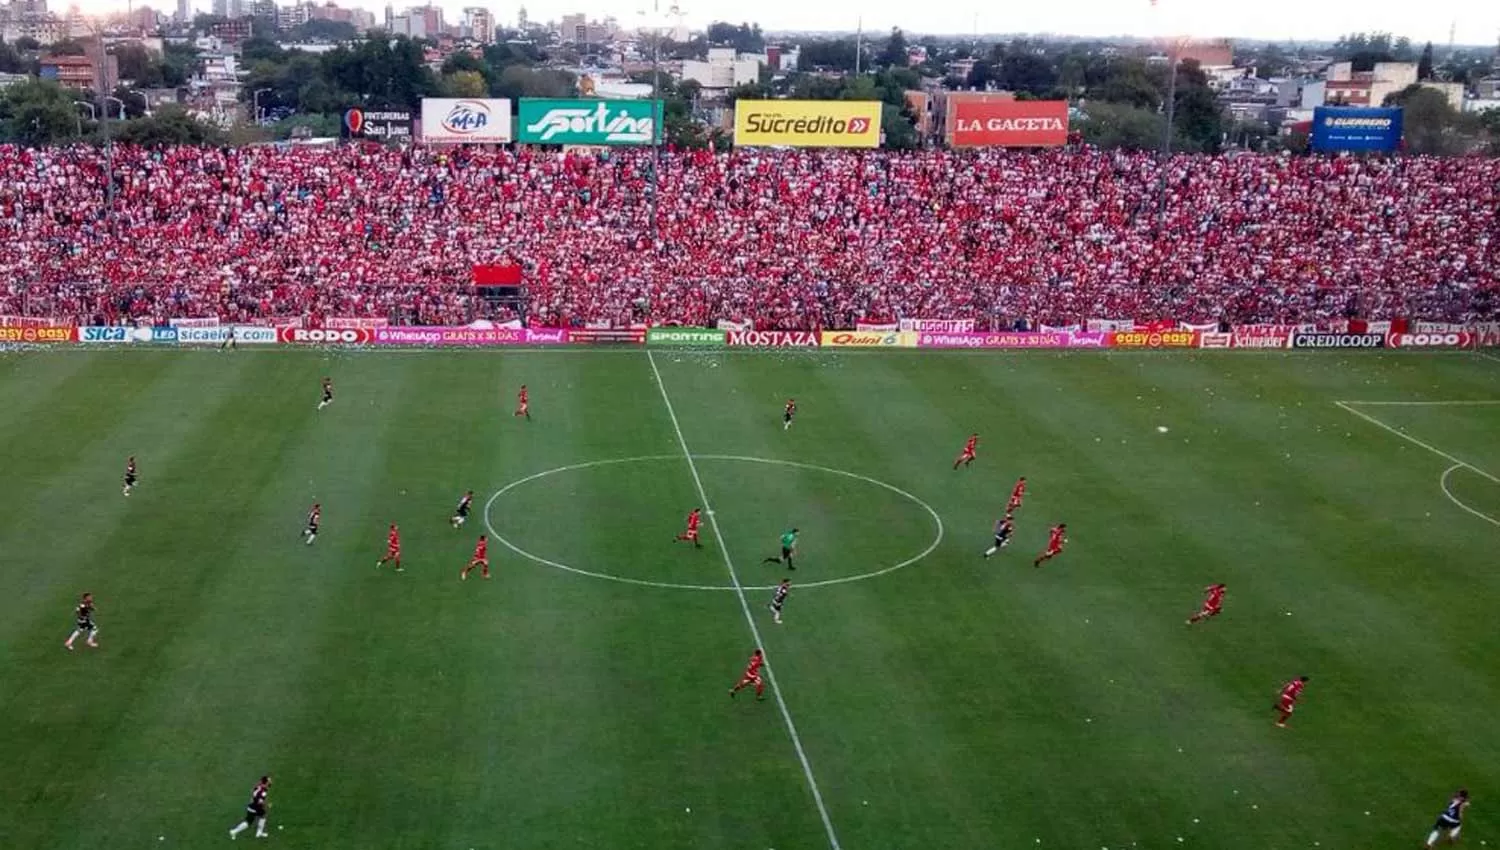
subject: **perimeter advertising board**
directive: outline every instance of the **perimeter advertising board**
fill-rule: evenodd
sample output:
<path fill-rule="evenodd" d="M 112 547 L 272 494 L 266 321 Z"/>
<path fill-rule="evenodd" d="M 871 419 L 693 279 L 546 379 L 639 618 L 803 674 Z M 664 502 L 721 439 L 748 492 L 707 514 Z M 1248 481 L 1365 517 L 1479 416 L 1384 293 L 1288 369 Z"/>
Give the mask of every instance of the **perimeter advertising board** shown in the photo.
<path fill-rule="evenodd" d="M 534 99 L 524 98 L 519 101 L 519 122 L 517 138 L 521 143 L 572 145 L 650 145 L 659 139 L 660 128 L 661 101 L 610 100 L 605 101 Z"/>
<path fill-rule="evenodd" d="M 735 102 L 735 130 L 734 143 L 738 146 L 825 147 L 874 148 L 879 146 L 882 104 L 877 101 L 741 100 Z"/>
<path fill-rule="evenodd" d="M 1314 111 L 1311 146 L 1316 151 L 1392 151 L 1398 147 L 1402 138 L 1403 110 L 1398 108 L 1317 107 Z"/>
<path fill-rule="evenodd" d="M 411 139 L 414 120 L 412 112 L 408 110 L 368 110 L 356 107 L 344 111 L 341 123 L 341 134 L 346 138 L 363 138 L 378 141 L 407 141 Z"/>
<path fill-rule="evenodd" d="M 1011 147 L 1037 147 L 1060 146 L 1066 144 L 1068 131 L 1068 103 L 1064 101 L 974 101 L 958 100 L 952 104 L 953 114 L 949 143 L 953 147 L 1004 146 Z"/>
<path fill-rule="evenodd" d="M 512 141 L 511 102 L 507 99 L 451 98 L 423 98 L 421 108 L 421 133 L 424 142 L 443 143 L 502 144 Z"/>

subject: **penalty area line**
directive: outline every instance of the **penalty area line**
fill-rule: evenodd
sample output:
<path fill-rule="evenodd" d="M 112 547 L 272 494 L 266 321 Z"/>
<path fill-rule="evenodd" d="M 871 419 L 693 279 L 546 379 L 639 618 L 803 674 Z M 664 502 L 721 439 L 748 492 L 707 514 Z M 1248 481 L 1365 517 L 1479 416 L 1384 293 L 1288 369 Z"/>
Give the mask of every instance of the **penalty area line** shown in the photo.
<path fill-rule="evenodd" d="M 1496 484 L 1500 484 L 1500 478 L 1478 467 L 1387 424 L 1378 419 L 1351 406 L 1352 402 L 1335 401 L 1334 404 L 1344 410 L 1382 429 L 1449 461 L 1457 466 L 1469 469 Z"/>
<path fill-rule="evenodd" d="M 804 774 L 826 833 L 831 850 L 842 849 L 821 793 L 810 762 L 774 672 L 769 654 L 765 652 L 763 640 L 718 523 L 717 515 L 711 506 L 693 455 L 687 443 L 652 351 L 647 349 L 648 361 L 680 447 L 687 461 L 698 495 L 713 527 L 715 537 L 745 619 L 757 647 L 762 650 L 764 667 L 774 697 Z"/>

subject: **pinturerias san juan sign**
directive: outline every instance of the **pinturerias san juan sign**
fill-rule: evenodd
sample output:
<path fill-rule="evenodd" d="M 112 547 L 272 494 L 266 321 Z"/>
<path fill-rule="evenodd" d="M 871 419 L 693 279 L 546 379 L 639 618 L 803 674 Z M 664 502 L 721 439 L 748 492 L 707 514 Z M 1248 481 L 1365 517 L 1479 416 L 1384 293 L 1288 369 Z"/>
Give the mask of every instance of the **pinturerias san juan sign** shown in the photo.
<path fill-rule="evenodd" d="M 659 135 L 661 101 L 520 99 L 518 141 L 525 143 L 571 145 L 646 145 L 654 143 Z"/>

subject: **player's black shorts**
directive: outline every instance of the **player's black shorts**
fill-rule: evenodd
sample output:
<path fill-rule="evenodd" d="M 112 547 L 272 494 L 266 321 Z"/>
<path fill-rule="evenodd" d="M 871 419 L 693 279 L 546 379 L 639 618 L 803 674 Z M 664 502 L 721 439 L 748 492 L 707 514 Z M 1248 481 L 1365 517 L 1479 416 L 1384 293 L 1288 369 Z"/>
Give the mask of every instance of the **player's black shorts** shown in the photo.
<path fill-rule="evenodd" d="M 92 631 L 96 628 L 91 618 L 78 618 L 76 622 L 76 628 L 81 631 Z"/>
<path fill-rule="evenodd" d="M 1008 536 L 995 535 L 994 544 L 997 547 L 1003 547 L 1007 545 L 1009 540 Z"/>
<path fill-rule="evenodd" d="M 136 483 L 136 476 L 133 474 L 127 474 L 124 478 L 125 485 L 130 486 L 134 486 Z"/>
<path fill-rule="evenodd" d="M 456 512 L 457 516 L 466 518 L 470 512 L 470 508 L 467 504 L 458 508 Z"/>
<path fill-rule="evenodd" d="M 1440 814 L 1433 827 L 1434 831 L 1450 831 L 1461 827 L 1461 822 L 1452 820 Z"/>
<path fill-rule="evenodd" d="M 773 601 L 770 607 L 777 612 L 779 612 L 782 610 L 784 602 L 780 601 Z"/>
<path fill-rule="evenodd" d="M 322 400 L 326 402 L 330 402 L 333 400 L 333 396 L 332 392 L 324 391 Z"/>
<path fill-rule="evenodd" d="M 262 804 L 253 804 L 246 807 L 246 822 L 266 817 L 266 807 Z"/>
<path fill-rule="evenodd" d="M 781 559 L 784 561 L 788 561 L 792 558 L 793 550 L 786 547 L 782 547 L 781 554 Z"/>
<path fill-rule="evenodd" d="M 783 418 L 786 423 L 792 421 L 793 417 L 793 413 L 785 413 Z"/>
<path fill-rule="evenodd" d="M 319 529 L 318 523 L 308 523 L 305 533 L 310 534 L 317 534 Z"/>

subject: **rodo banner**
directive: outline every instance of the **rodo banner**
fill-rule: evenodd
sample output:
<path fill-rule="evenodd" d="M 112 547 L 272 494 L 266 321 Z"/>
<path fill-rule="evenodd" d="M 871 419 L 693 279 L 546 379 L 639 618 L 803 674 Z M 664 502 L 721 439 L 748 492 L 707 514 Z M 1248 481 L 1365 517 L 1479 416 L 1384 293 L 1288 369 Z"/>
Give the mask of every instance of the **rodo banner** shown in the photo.
<path fill-rule="evenodd" d="M 1387 334 L 1386 345 L 1392 348 L 1459 348 L 1468 347 L 1474 342 L 1474 334 L 1467 331 L 1461 332 L 1441 332 L 1397 333 Z"/>
<path fill-rule="evenodd" d="M 1200 332 L 1191 330 L 1169 330 L 1165 331 L 1117 331 L 1109 334 L 1109 345 L 1113 347 L 1130 348 L 1197 348 L 1200 343 Z"/>
<path fill-rule="evenodd" d="M 290 327 L 278 327 L 277 332 L 278 340 L 283 343 L 294 344 L 350 345 L 368 344 L 373 341 L 374 330 L 366 328 L 331 329 Z"/>
<path fill-rule="evenodd" d="M 819 345 L 826 347 L 890 347 L 911 348 L 917 346 L 919 333 L 912 331 L 883 332 L 836 331 L 823 331 L 818 336 Z"/>
<path fill-rule="evenodd" d="M 1296 349 L 1315 348 L 1383 348 L 1385 344 L 1385 335 L 1381 334 L 1317 333 L 1295 333 L 1291 339 L 1291 347 Z"/>
<path fill-rule="evenodd" d="M 820 341 L 817 333 L 809 331 L 763 331 L 745 330 L 745 331 L 728 331 L 726 341 L 729 346 L 748 347 L 817 347 Z"/>

